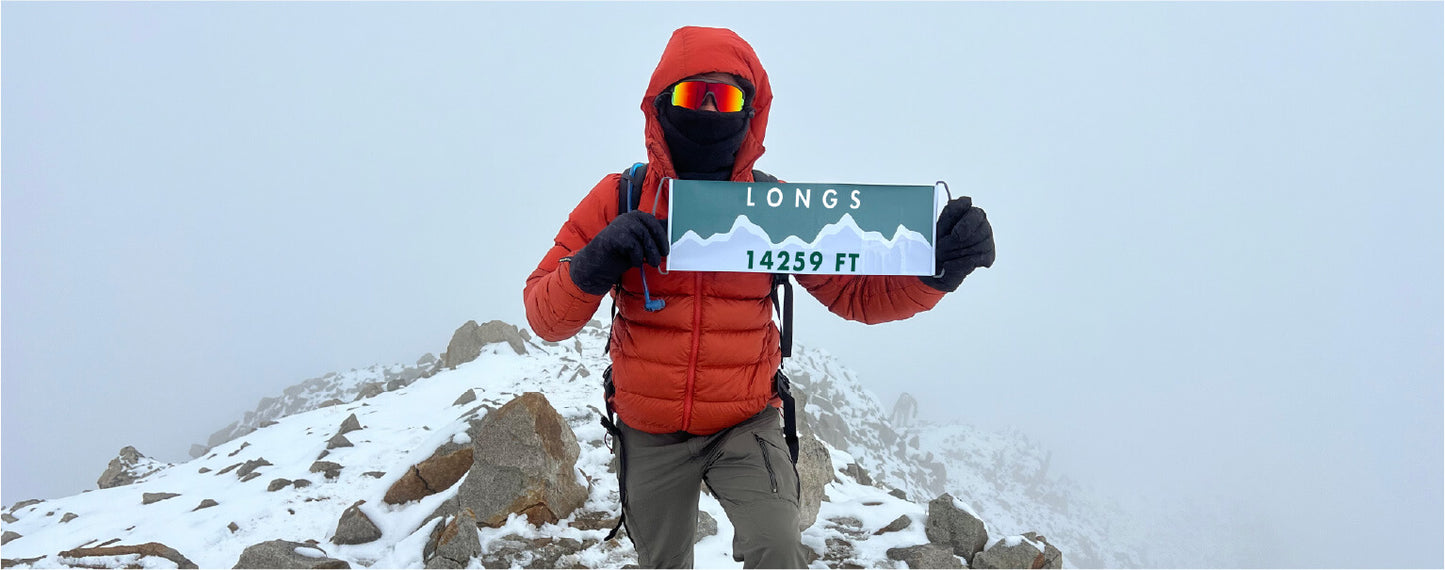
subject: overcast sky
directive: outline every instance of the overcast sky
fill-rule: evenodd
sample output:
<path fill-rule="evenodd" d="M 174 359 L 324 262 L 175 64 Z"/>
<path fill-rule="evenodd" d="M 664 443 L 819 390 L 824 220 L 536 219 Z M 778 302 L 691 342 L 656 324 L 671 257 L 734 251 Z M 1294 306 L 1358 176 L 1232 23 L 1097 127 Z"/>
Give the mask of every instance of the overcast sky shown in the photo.
<path fill-rule="evenodd" d="M 923 416 L 998 429 L 1015 426 L 1055 452 L 1054 469 L 1113 492 L 1227 500 L 1274 533 L 1249 566 L 1442 566 L 1442 320 L 1443 194 L 1441 3 L 689 4 L 3 3 L 3 438 L 3 504 L 87 490 L 123 445 L 170 462 L 281 388 L 324 373 L 438 353 L 465 320 L 524 322 L 521 288 L 567 214 L 599 178 L 644 158 L 640 98 L 671 31 L 682 25 L 729 26 L 754 45 L 777 94 L 760 168 L 792 181 L 921 184 L 942 180 L 989 212 L 999 257 L 928 314 L 873 327 L 838 320 L 806 296 L 798 303 L 797 341 L 836 353 L 890 406 L 901 391 L 918 396 Z"/>

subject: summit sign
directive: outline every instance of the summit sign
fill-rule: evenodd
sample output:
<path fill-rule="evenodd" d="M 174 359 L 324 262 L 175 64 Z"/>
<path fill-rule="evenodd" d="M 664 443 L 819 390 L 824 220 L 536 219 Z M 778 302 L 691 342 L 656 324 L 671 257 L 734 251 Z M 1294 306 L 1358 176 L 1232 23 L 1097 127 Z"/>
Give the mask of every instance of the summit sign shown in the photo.
<path fill-rule="evenodd" d="M 936 193 L 935 186 L 763 183 L 672 180 L 669 201 L 669 228 L 670 252 L 666 265 L 668 271 L 702 271 L 866 275 L 934 275 L 934 236 Z"/>

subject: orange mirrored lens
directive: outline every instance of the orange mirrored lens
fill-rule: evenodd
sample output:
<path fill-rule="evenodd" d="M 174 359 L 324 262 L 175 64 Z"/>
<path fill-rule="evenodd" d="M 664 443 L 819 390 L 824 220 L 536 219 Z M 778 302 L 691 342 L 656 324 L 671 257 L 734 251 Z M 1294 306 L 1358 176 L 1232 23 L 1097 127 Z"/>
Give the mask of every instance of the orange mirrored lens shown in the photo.
<path fill-rule="evenodd" d="M 676 85 L 673 90 L 672 101 L 673 105 L 695 110 L 701 108 L 707 95 L 711 94 L 718 112 L 736 112 L 742 110 L 744 102 L 742 90 L 738 87 L 723 83 L 711 83 L 699 81 L 685 81 Z"/>

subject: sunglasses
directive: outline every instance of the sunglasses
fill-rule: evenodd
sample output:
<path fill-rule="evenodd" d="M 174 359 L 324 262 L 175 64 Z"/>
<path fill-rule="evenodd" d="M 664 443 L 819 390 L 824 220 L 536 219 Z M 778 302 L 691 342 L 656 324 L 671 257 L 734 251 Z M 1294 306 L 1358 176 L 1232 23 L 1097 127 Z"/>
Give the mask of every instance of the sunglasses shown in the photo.
<path fill-rule="evenodd" d="M 742 110 L 744 105 L 744 95 L 741 89 L 735 86 L 723 83 L 712 83 L 701 81 L 684 81 L 675 85 L 672 90 L 671 103 L 675 106 L 696 110 L 701 108 L 707 95 L 711 94 L 718 112 L 737 112 Z"/>

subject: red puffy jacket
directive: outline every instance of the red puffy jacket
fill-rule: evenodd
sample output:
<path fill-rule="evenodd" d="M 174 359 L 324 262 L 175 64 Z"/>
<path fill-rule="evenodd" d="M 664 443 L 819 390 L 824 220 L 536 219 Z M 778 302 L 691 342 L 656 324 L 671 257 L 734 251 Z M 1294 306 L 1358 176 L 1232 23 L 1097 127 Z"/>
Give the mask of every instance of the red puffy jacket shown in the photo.
<path fill-rule="evenodd" d="M 773 321 L 769 274 L 676 271 L 661 275 L 654 267 L 644 266 L 651 295 L 667 301 L 664 310 L 644 311 L 641 272 L 633 269 L 623 274 L 621 294 L 613 293 L 618 310 L 610 342 L 617 416 L 630 427 L 653 433 L 688 432 L 704 436 L 728 428 L 760 412 L 773 398 L 772 379 L 781 362 L 779 331 Z M 756 89 L 751 103 L 755 111 L 733 167 L 732 181 L 752 181 L 752 167 L 764 151 L 763 141 L 772 97 L 769 79 L 750 45 L 728 29 L 684 27 L 673 33 L 642 100 L 648 165 L 639 207 L 650 212 L 660 179 L 676 176 L 653 101 L 664 89 L 689 76 L 720 70 L 747 79 Z M 543 339 L 557 342 L 577 334 L 599 307 L 603 296 L 582 292 L 570 279 L 568 266 L 558 261 L 582 248 L 617 215 L 619 174 L 610 174 L 600 181 L 571 213 L 536 270 L 528 276 L 523 294 L 530 327 Z M 870 324 L 903 319 L 933 307 L 944 295 L 911 276 L 843 276 L 795 275 L 796 281 L 838 316 Z"/>

